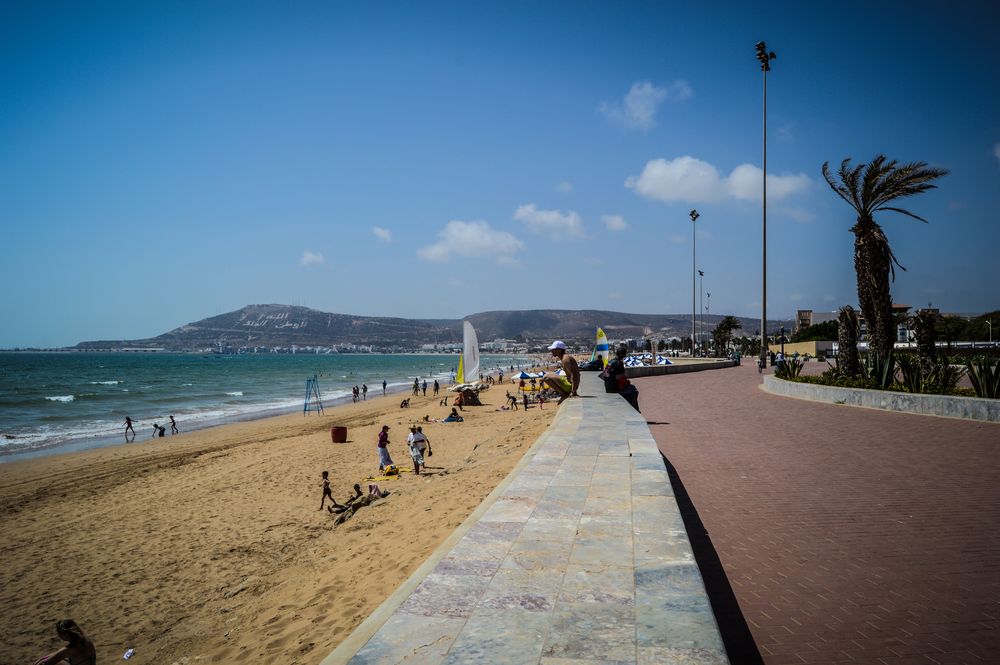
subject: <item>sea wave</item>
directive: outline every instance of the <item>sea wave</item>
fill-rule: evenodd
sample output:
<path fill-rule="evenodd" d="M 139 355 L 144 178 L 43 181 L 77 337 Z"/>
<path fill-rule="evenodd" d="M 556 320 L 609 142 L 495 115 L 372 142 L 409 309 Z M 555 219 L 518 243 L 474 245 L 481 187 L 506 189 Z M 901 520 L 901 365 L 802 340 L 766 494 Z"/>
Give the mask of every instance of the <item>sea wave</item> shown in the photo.
<path fill-rule="evenodd" d="M 231 396 L 240 397 L 244 396 L 244 395 L 243 391 L 235 391 L 231 392 L 227 392 L 224 394 Z"/>
<path fill-rule="evenodd" d="M 124 382 L 117 380 L 110 380 L 108 381 L 91 381 L 87 383 L 90 385 L 117 385 Z"/>
<path fill-rule="evenodd" d="M 49 401 L 64 402 L 71 402 L 75 400 L 75 395 L 63 395 L 61 396 L 46 396 L 45 399 Z"/>

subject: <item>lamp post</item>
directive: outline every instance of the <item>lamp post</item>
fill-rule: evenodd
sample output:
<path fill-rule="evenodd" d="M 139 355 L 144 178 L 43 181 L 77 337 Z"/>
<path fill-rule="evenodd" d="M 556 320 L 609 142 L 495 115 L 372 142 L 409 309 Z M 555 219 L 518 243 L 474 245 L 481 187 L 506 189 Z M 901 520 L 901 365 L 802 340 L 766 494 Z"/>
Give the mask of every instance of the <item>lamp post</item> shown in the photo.
<path fill-rule="evenodd" d="M 766 44 L 762 41 L 755 45 L 756 57 L 760 63 L 763 80 L 763 194 L 762 217 L 762 291 L 761 314 L 761 352 L 760 361 L 763 366 L 766 362 L 767 352 L 766 319 L 766 245 L 767 238 L 766 227 L 766 111 L 766 75 L 770 68 L 770 60 L 776 59 L 775 53 L 767 51 Z"/>
<path fill-rule="evenodd" d="M 783 358 L 784 356 L 785 334 L 785 330 L 784 326 L 781 326 L 780 332 L 781 336 L 780 338 L 781 348 L 781 352 Z"/>
<path fill-rule="evenodd" d="M 699 351 L 700 353 L 703 340 L 704 331 L 703 310 L 704 298 L 703 296 L 704 292 L 703 283 L 704 273 L 701 269 L 697 271 L 700 278 L 699 299 L 699 311 L 698 320 L 699 318 L 698 331 Z"/>
<path fill-rule="evenodd" d="M 706 292 L 706 297 L 707 303 L 706 301 L 705 311 L 706 317 L 709 321 L 708 322 L 709 327 L 711 325 L 710 320 L 710 299 L 711 295 L 710 292 Z M 713 342 L 714 344 L 714 337 Z"/>
<path fill-rule="evenodd" d="M 695 290 L 696 250 L 696 229 L 695 222 L 700 216 L 697 210 L 692 209 L 689 214 L 692 221 L 692 313 L 692 335 L 691 333 L 692 344 L 691 357 L 694 358 L 694 351 L 696 343 L 695 338 L 695 319 L 696 315 Z"/>
<path fill-rule="evenodd" d="M 991 348 L 993 344 L 992 339 L 992 324 L 991 319 L 987 319 L 987 323 L 989 330 L 989 344 Z"/>

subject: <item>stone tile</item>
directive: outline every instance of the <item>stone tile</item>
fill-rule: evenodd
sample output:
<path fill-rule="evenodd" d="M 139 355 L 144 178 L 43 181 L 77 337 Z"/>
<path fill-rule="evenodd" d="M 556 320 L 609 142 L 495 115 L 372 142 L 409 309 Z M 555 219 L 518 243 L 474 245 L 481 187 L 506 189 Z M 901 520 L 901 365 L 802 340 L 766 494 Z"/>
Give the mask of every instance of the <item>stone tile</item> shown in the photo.
<path fill-rule="evenodd" d="M 475 542 L 467 538 L 462 538 L 452 549 L 447 556 L 458 559 L 475 560 L 494 560 L 498 562 L 504 559 L 509 551 L 513 543 L 509 541 L 503 541 L 484 543 Z"/>
<path fill-rule="evenodd" d="M 465 535 L 464 538 L 470 541 L 479 543 L 512 542 L 518 538 L 523 526 L 523 522 L 509 522 L 495 521 L 485 522 L 481 521 L 473 525 Z"/>
<path fill-rule="evenodd" d="M 656 470 L 644 469 L 635 469 L 631 474 L 632 482 L 663 482 L 668 484 L 670 483 L 669 476 L 665 469 Z"/>
<path fill-rule="evenodd" d="M 633 469 L 646 470 L 665 470 L 663 458 L 659 453 L 654 442 L 652 452 L 648 454 L 633 454 L 632 461 L 632 465 Z"/>
<path fill-rule="evenodd" d="M 578 520 L 583 512 L 584 501 L 574 500 L 548 499 L 544 497 L 538 504 L 533 513 L 533 517 L 541 519 Z"/>
<path fill-rule="evenodd" d="M 565 486 L 588 487 L 591 483 L 591 477 L 592 473 L 588 472 L 581 472 L 561 470 L 554 475 L 551 482 L 551 486 Z"/>
<path fill-rule="evenodd" d="M 561 568 L 556 570 L 519 570 L 502 568 L 493 578 L 478 603 L 478 607 L 492 609 L 516 609 L 537 612 L 549 612 L 554 607 L 559 587 L 562 581 Z"/>
<path fill-rule="evenodd" d="M 637 533 L 633 534 L 635 564 L 662 562 L 685 563 L 694 563 L 693 551 L 685 533 L 681 532 L 665 532 L 661 533 Z"/>
<path fill-rule="evenodd" d="M 678 608 L 667 605 L 648 605 L 640 604 L 635 607 L 637 645 L 645 647 L 652 646 L 679 649 L 704 649 L 723 652 L 724 647 L 713 615 L 707 605 L 693 611 L 686 608 Z"/>
<path fill-rule="evenodd" d="M 630 567 L 614 566 L 594 564 L 569 564 L 566 569 L 559 595 L 559 601 L 569 603 L 601 603 L 627 605 L 634 605 L 634 570 Z"/>
<path fill-rule="evenodd" d="M 588 492 L 588 487 L 584 486 L 572 486 L 560 485 L 558 486 L 551 486 L 546 489 L 544 496 L 545 498 L 567 500 L 585 500 Z"/>
<path fill-rule="evenodd" d="M 632 519 L 632 512 L 631 497 L 588 497 L 585 502 L 583 516 L 599 516 L 625 520 L 631 523 Z"/>
<path fill-rule="evenodd" d="M 349 665 L 395 665 L 408 659 L 429 665 L 443 662 L 456 637 L 466 624 L 465 619 L 455 618 L 419 616 L 397 612 L 390 617 L 382 627 L 349 661 Z"/>
<path fill-rule="evenodd" d="M 632 492 L 633 496 L 673 496 L 673 490 L 670 482 L 633 482 L 632 487 Z"/>
<path fill-rule="evenodd" d="M 637 604 L 655 604 L 670 596 L 695 597 L 705 597 L 705 591 L 701 575 L 695 564 L 680 564 L 659 562 L 636 565 L 635 572 L 636 598 Z"/>
<path fill-rule="evenodd" d="M 588 498 L 613 498 L 626 499 L 632 495 L 632 490 L 629 482 L 613 482 L 611 483 L 592 483 L 589 488 Z"/>
<path fill-rule="evenodd" d="M 549 616 L 545 614 L 520 610 L 501 610 L 479 609 L 467 622 L 459 638 L 455 640 L 444 662 L 449 665 L 464 665 L 480 663 L 484 665 L 524 665 L 538 662 L 545 636 L 548 630 Z"/>
<path fill-rule="evenodd" d="M 480 522 L 524 522 L 529 518 L 537 503 L 535 499 L 521 498 L 508 498 L 500 497 L 480 518 Z"/>
<path fill-rule="evenodd" d="M 631 540 L 633 531 L 632 532 L 631 514 L 621 515 L 597 516 L 584 514 L 581 518 L 578 528 L 578 537 L 587 540 L 601 538 Z"/>
<path fill-rule="evenodd" d="M 533 540 L 551 542 L 572 542 L 576 536 L 578 525 L 578 519 L 546 519 L 533 516 L 524 525 L 519 540 Z"/>
<path fill-rule="evenodd" d="M 426 616 L 439 616 L 461 618 L 468 617 L 492 578 L 470 575 L 441 575 L 432 573 L 428 575 L 400 607 L 401 612 Z"/>
<path fill-rule="evenodd" d="M 625 566 L 633 566 L 633 545 L 631 536 L 625 537 L 604 537 L 584 538 L 578 537 L 575 542 L 570 558 L 570 562 L 576 564 L 599 564 Z"/>
<path fill-rule="evenodd" d="M 679 649 L 664 647 L 656 647 L 638 646 L 636 665 L 729 665 L 729 661 L 724 651 L 709 649 Z"/>
<path fill-rule="evenodd" d="M 635 621 L 633 607 L 602 603 L 583 603 L 579 604 L 561 604 L 552 614 L 550 630 L 542 651 L 543 657 L 634 662 L 636 657 L 636 644 Z"/>
<path fill-rule="evenodd" d="M 440 561 L 433 571 L 433 573 L 443 575 L 475 575 L 485 577 L 491 577 L 499 568 L 501 563 L 501 559 L 465 559 L 452 556 L 447 556 Z"/>
<path fill-rule="evenodd" d="M 519 540 L 515 543 L 510 552 L 501 565 L 501 570 L 517 569 L 522 570 L 556 570 L 561 572 L 568 563 L 573 544 L 572 540 L 558 541 Z"/>
<path fill-rule="evenodd" d="M 594 659 L 568 658 L 558 658 L 544 657 L 539 661 L 539 665 L 634 665 L 634 661 L 611 660 L 603 659 L 598 660 Z"/>

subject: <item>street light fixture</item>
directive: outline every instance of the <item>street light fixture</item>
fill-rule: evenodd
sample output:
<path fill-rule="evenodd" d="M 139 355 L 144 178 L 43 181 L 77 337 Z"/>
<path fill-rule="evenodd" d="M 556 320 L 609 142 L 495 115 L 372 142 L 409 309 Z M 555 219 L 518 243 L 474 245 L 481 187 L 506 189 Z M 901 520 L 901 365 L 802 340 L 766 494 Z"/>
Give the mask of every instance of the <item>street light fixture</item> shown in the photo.
<path fill-rule="evenodd" d="M 757 59 L 760 63 L 763 80 L 763 200 L 762 213 L 763 217 L 762 232 L 763 241 L 762 246 L 762 291 L 761 314 L 761 352 L 760 361 L 763 367 L 767 356 L 766 317 L 766 246 L 767 239 L 766 226 L 766 170 L 767 166 L 766 139 L 766 75 L 770 68 L 770 61 L 776 58 L 775 52 L 768 52 L 765 42 L 761 41 L 755 45 Z"/>
<path fill-rule="evenodd" d="M 691 336 L 692 344 L 691 356 L 694 357 L 695 342 L 695 316 L 696 318 L 695 285 L 696 255 L 696 229 L 695 222 L 700 216 L 697 210 L 692 209 L 689 214 L 693 224 L 692 229 L 692 285 L 692 332 Z"/>

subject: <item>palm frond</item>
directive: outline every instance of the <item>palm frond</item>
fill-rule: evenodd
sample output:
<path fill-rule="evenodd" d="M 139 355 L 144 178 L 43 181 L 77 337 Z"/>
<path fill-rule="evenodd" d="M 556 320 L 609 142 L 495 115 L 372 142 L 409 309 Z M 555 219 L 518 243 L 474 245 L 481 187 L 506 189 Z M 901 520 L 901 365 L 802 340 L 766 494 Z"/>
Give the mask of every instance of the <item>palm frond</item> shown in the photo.
<path fill-rule="evenodd" d="M 833 191 L 853 208 L 855 204 L 851 193 L 847 186 L 843 184 L 843 177 L 841 177 L 841 184 L 838 184 L 835 180 L 829 169 L 829 162 L 825 162 L 822 166 L 822 173 L 826 181 Z"/>
<path fill-rule="evenodd" d="M 889 211 L 893 211 L 898 213 L 903 214 L 918 220 L 926 224 L 929 223 L 927 220 L 911 212 L 904 209 L 894 207 L 884 206 L 875 209 L 878 211 L 884 210 Z"/>

